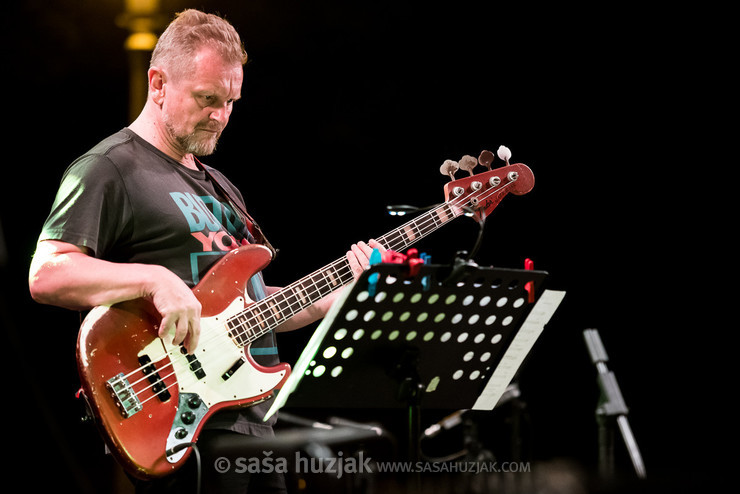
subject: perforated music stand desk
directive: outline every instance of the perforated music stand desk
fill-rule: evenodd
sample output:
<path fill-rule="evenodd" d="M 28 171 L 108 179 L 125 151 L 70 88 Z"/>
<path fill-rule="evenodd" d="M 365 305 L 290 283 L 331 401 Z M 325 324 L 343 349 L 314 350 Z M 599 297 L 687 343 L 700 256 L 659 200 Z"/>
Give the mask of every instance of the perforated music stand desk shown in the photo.
<path fill-rule="evenodd" d="M 363 274 L 339 299 L 316 330 L 294 367 L 292 374 L 276 398 L 268 417 L 283 406 L 309 408 L 410 408 L 410 447 L 417 445 L 420 409 L 493 409 L 495 405 L 562 297 L 563 292 L 552 292 L 544 310 L 532 322 L 533 308 L 541 306 L 542 285 L 548 273 L 542 271 L 489 268 L 465 265 L 453 273 L 451 266 L 420 265 L 416 277 L 407 277 L 408 266 L 401 264 L 377 264 Z M 525 288 L 529 282 L 534 299 Z M 526 321 L 529 333 L 521 331 Z"/>

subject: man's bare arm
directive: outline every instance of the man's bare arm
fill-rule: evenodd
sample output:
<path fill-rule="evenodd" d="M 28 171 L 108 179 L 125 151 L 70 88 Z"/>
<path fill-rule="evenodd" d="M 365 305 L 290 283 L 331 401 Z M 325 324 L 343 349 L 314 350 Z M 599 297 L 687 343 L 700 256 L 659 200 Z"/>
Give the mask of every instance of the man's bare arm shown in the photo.
<path fill-rule="evenodd" d="M 86 310 L 96 306 L 107 305 L 138 298 L 149 298 L 162 317 L 159 334 L 163 337 L 171 333 L 175 344 L 183 343 L 190 352 L 197 346 L 200 329 L 200 304 L 188 286 L 173 273 L 162 266 L 127 263 L 114 263 L 92 257 L 86 249 L 68 243 L 50 240 L 39 242 L 29 271 L 29 286 L 32 297 L 38 302 L 76 310 Z"/>

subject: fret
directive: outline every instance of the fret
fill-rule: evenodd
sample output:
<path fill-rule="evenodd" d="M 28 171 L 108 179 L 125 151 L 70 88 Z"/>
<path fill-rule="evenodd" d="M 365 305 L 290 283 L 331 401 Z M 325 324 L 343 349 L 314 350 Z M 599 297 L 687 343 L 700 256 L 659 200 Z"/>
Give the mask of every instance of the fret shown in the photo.
<path fill-rule="evenodd" d="M 296 296 L 297 296 L 298 300 L 301 304 L 305 304 L 307 303 L 307 299 L 305 293 L 300 286 L 297 286 L 294 290 Z"/>
<path fill-rule="evenodd" d="M 400 251 L 405 249 L 408 245 L 404 231 L 405 225 L 394 230 L 385 236 L 390 240 L 387 243 L 386 248 L 391 250 Z"/>
<path fill-rule="evenodd" d="M 309 276 L 309 279 L 311 283 L 311 287 L 309 290 L 309 298 L 313 301 L 320 300 L 322 292 L 321 289 L 323 285 L 325 280 L 324 275 L 322 271 L 318 271 Z"/>
<path fill-rule="evenodd" d="M 447 214 L 451 216 L 450 220 L 451 219 L 453 219 L 463 214 L 464 214 L 464 210 L 460 207 L 455 205 L 454 209 L 451 204 L 446 204 Z"/>
<path fill-rule="evenodd" d="M 346 258 L 341 259 L 333 263 L 334 270 L 341 285 L 347 284 L 354 281 L 354 274 Z"/>
<path fill-rule="evenodd" d="M 271 316 L 276 320 L 280 320 L 282 316 L 281 317 L 281 313 L 276 306 L 276 305 L 273 301 L 269 301 L 267 302 L 271 310 L 273 315 Z"/>
<path fill-rule="evenodd" d="M 331 267 L 322 272 L 326 280 L 326 282 L 330 287 L 334 287 L 338 286 L 339 281 L 335 275 L 335 271 L 334 271 L 333 267 Z"/>
<path fill-rule="evenodd" d="M 316 284 L 317 292 L 317 296 L 316 301 L 330 294 L 333 290 L 338 285 L 332 281 L 333 277 L 333 274 L 331 270 L 325 270 L 320 273 L 321 275 L 320 282 Z"/>
<path fill-rule="evenodd" d="M 431 225 L 432 230 L 433 230 L 443 225 L 444 223 L 440 218 L 437 210 L 435 210 L 431 212 L 429 216 L 433 224 L 434 225 Z"/>
<path fill-rule="evenodd" d="M 421 226 L 417 226 L 417 231 L 419 232 L 419 236 L 423 237 L 429 234 L 437 229 L 439 227 L 435 224 L 434 219 L 435 215 L 431 214 L 429 217 L 431 221 L 427 221 Z"/>
<path fill-rule="evenodd" d="M 403 232 L 407 239 L 406 245 L 410 245 L 411 244 L 416 240 L 417 236 L 417 235 L 414 230 L 415 225 L 413 223 L 404 227 Z"/>
<path fill-rule="evenodd" d="M 392 250 L 402 250 L 403 241 L 401 233 L 399 229 L 395 229 L 379 239 L 379 240 L 387 249 Z"/>
<path fill-rule="evenodd" d="M 277 309 L 284 315 L 286 319 L 295 314 L 290 311 L 291 307 L 297 302 L 297 297 L 293 294 L 287 294 L 280 292 L 276 294 L 275 298 L 277 302 Z"/>
<path fill-rule="evenodd" d="M 305 307 L 312 303 L 311 295 L 312 289 L 312 284 L 309 278 L 305 278 L 298 281 L 288 287 L 292 289 L 293 286 L 296 286 L 296 288 L 301 294 L 301 306 Z"/>
<path fill-rule="evenodd" d="M 237 346 L 242 347 L 250 342 L 242 329 L 242 324 L 238 317 L 237 319 L 233 319 L 227 322 L 229 330 L 228 334 L 236 344 Z"/>
<path fill-rule="evenodd" d="M 309 293 L 311 297 L 311 294 L 315 293 L 314 291 L 317 287 L 322 281 L 323 279 L 323 275 L 321 271 L 317 271 L 308 276 L 308 281 L 310 281 L 311 285 L 311 286 Z"/>
<path fill-rule="evenodd" d="M 256 312 L 255 315 L 256 321 L 256 325 L 264 329 L 266 326 L 265 327 L 265 322 L 263 316 L 258 312 Z"/>
<path fill-rule="evenodd" d="M 445 204 L 445 206 L 439 208 L 434 211 L 435 212 L 437 217 L 440 222 L 440 226 L 441 226 L 448 221 L 452 219 L 449 213 L 445 210 L 446 208 L 449 212 L 449 206 Z"/>
<path fill-rule="evenodd" d="M 256 316 L 251 318 L 246 318 L 244 326 L 247 329 L 243 333 L 244 337 L 249 341 L 253 341 L 256 337 L 256 332 L 257 320 Z"/>

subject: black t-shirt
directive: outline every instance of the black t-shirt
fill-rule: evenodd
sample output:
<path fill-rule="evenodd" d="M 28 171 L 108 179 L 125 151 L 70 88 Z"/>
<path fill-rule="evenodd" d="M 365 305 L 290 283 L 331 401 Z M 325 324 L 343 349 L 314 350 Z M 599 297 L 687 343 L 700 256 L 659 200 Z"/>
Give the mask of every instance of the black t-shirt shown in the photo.
<path fill-rule="evenodd" d="M 186 168 L 126 128 L 105 139 L 74 162 L 65 172 L 50 214 L 43 227 L 40 240 L 57 240 L 89 248 L 95 257 L 113 262 L 153 264 L 162 265 L 176 274 L 190 287 L 194 287 L 209 268 L 225 254 L 252 239 L 247 228 L 203 171 Z M 264 423 L 262 419 L 272 400 L 236 412 L 226 411 L 214 415 L 206 426 L 212 428 L 225 428 L 257 436 L 270 435 L 275 417 Z M 256 362 L 266 367 L 279 363 L 274 333 L 269 333 L 252 343 L 250 351 Z M 250 298 L 256 301 L 265 297 L 265 286 L 260 273 L 251 278 L 247 288 Z M 243 197 L 230 181 L 215 169 L 208 167 L 208 171 L 244 207 Z"/>

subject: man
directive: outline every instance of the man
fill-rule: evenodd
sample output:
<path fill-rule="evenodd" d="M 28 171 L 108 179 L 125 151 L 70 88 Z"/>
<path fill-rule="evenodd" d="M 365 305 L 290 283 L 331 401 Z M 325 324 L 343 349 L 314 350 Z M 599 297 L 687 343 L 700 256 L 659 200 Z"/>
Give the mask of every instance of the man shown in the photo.
<path fill-rule="evenodd" d="M 130 126 L 103 140 L 67 168 L 50 214 L 42 230 L 29 275 L 30 291 L 37 302 L 79 310 L 140 298 L 149 298 L 162 317 L 159 335 L 192 352 L 199 344 L 201 306 L 191 290 L 210 266 L 231 249 L 255 240 L 222 191 L 226 191 L 243 208 L 243 199 L 234 186 L 218 171 L 201 164 L 196 157 L 213 153 L 241 91 L 246 53 L 235 29 L 223 19 L 191 9 L 180 13 L 163 33 L 153 53 L 148 74 L 148 97 L 142 112 Z M 209 430 L 262 436 L 272 434 L 272 422 L 261 421 L 270 402 L 240 411 L 217 414 L 206 424 Z M 281 331 L 302 327 L 323 317 L 336 296 L 330 296 L 293 317 L 277 329 Z M 268 334 L 253 343 L 253 356 L 262 365 L 272 365 L 278 361 L 274 335 Z M 242 483 L 235 492 L 243 492 L 250 475 L 243 474 L 233 479 L 213 473 L 211 464 L 204 460 L 204 477 L 215 486 L 207 492 L 225 492 L 224 482 Z M 346 256 L 356 276 L 362 272 L 376 243 L 353 245 Z M 260 274 L 250 279 L 249 290 L 252 299 L 260 299 L 277 288 L 265 286 Z M 187 473 L 167 479 L 163 483 L 193 482 Z M 205 431 L 198 443 L 205 443 L 210 431 Z"/>

